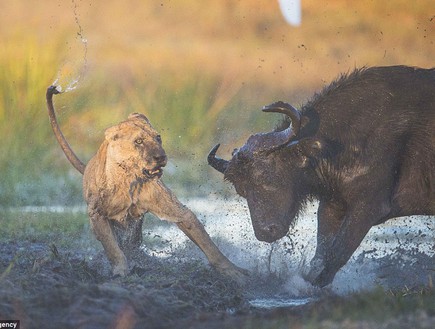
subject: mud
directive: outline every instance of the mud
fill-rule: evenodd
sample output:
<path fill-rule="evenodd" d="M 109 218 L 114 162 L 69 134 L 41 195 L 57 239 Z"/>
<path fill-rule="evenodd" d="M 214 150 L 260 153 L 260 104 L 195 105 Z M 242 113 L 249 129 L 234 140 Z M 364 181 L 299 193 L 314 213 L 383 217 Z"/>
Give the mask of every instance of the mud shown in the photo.
<path fill-rule="evenodd" d="M 179 322 L 193 317 L 200 317 L 202 313 L 212 312 L 217 315 L 229 313 L 245 308 L 243 295 L 240 289 L 232 282 L 224 279 L 209 267 L 198 261 L 182 262 L 163 260 L 147 256 L 143 253 L 134 256 L 136 263 L 147 264 L 143 267 L 135 266 L 130 275 L 124 278 L 113 278 L 108 273 L 109 265 L 101 253 L 91 261 L 87 260 L 84 254 L 59 249 L 53 245 L 48 245 L 35 242 L 5 242 L 0 245 L 1 254 L 0 267 L 5 269 L 1 275 L 0 308 L 0 318 L 9 318 L 20 319 L 23 328 L 145 328 L 181 327 Z"/>
<path fill-rule="evenodd" d="M 310 289 L 309 303 L 292 307 L 258 308 L 249 303 L 255 298 L 273 297 L 284 299 L 292 296 L 285 287 L 289 281 L 272 275 L 266 276 L 253 274 L 248 284 L 243 288 L 221 276 L 201 260 L 183 260 L 179 257 L 161 258 L 150 256 L 143 251 L 130 256 L 133 263 L 132 272 L 126 278 L 111 277 L 108 263 L 101 251 L 90 257 L 88 253 L 59 248 L 52 244 L 29 241 L 8 241 L 0 243 L 0 319 L 20 319 L 22 328 L 206 328 L 259 327 L 273 325 L 275 318 L 286 318 L 287 323 L 294 322 L 298 323 L 315 308 L 317 313 L 331 303 L 340 303 L 339 297 L 329 289 L 321 290 Z M 433 273 L 435 266 L 433 258 L 415 254 L 411 257 L 391 263 L 391 259 L 380 258 L 377 263 L 375 274 L 384 285 L 420 283 L 428 273 Z M 424 313 L 414 315 L 412 320 L 427 324 L 430 329 L 435 323 L 435 316 Z M 358 264 L 371 263 L 370 270 L 374 268 L 373 262 L 364 255 L 360 255 Z M 335 327 L 326 320 L 321 327 Z M 423 322 L 416 318 L 424 317 Z M 299 299 L 307 297 L 293 296 Z"/>
<path fill-rule="evenodd" d="M 54 245 L 50 233 L 37 240 L 29 227 L 19 240 L 0 239 L 0 319 L 20 319 L 22 328 L 220 328 L 311 328 L 341 328 L 435 328 L 435 293 L 433 287 L 435 276 L 435 248 L 433 234 L 433 218 L 408 218 L 373 230 L 356 254 L 338 273 L 333 283 L 324 289 L 315 288 L 301 278 L 315 247 L 315 205 L 307 211 L 306 215 L 285 238 L 273 244 L 258 243 L 253 235 L 246 207 L 237 203 L 217 203 L 198 201 L 189 205 L 199 214 L 207 230 L 222 251 L 238 265 L 249 269 L 251 275 L 246 285 L 242 287 L 220 275 L 209 266 L 200 250 L 175 226 L 157 219 L 147 218 L 143 233 L 145 242 L 139 251 L 128 256 L 132 271 L 127 277 L 112 277 L 110 267 L 101 247 L 86 227 L 74 237 L 66 234 L 59 237 Z M 409 309 L 404 315 L 388 315 L 380 322 L 369 312 L 364 321 L 347 320 L 339 322 L 330 317 L 355 300 L 361 300 L 360 295 L 379 286 L 383 292 L 374 299 L 383 299 L 390 290 L 409 295 L 417 295 L 417 302 L 404 306 L 402 301 L 388 300 L 396 314 Z M 363 300 L 354 307 L 357 311 L 372 302 Z M 430 292 L 425 301 L 421 303 L 419 293 Z M 433 307 L 426 307 L 427 298 Z M 59 215 L 59 220 L 66 220 L 65 216 Z"/>

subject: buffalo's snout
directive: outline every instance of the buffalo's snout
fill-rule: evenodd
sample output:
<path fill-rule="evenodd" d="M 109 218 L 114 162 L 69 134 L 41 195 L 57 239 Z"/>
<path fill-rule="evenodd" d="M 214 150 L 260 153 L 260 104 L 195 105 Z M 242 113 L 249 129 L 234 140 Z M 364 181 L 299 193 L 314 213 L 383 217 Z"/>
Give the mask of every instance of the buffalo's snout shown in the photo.
<path fill-rule="evenodd" d="M 280 223 L 269 223 L 264 225 L 262 225 L 256 228 L 254 226 L 254 231 L 255 235 L 258 240 L 270 243 L 275 241 L 285 236 L 288 230 L 288 227 Z"/>

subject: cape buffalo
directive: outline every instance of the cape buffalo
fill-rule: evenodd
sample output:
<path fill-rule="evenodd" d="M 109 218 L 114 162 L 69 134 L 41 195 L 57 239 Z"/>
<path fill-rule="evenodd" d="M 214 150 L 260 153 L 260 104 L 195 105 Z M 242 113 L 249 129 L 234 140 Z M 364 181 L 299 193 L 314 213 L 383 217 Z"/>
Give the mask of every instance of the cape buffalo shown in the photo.
<path fill-rule="evenodd" d="M 317 248 L 306 278 L 315 285 L 322 287 L 332 282 L 336 273 L 349 259 L 372 226 L 380 224 L 391 218 L 412 215 L 435 215 L 435 70 L 401 66 L 363 68 L 341 76 L 299 109 L 281 101 L 264 107 L 263 112 L 275 112 L 284 114 L 285 118 L 278 128 L 271 132 L 251 136 L 241 148 L 234 151 L 231 161 L 216 158 L 217 144 L 211 151 L 208 157 L 209 164 L 224 175 L 225 179 L 233 184 L 238 194 L 247 199 L 255 235 L 261 241 L 271 242 L 284 237 L 307 200 L 319 199 L 317 238 Z"/>

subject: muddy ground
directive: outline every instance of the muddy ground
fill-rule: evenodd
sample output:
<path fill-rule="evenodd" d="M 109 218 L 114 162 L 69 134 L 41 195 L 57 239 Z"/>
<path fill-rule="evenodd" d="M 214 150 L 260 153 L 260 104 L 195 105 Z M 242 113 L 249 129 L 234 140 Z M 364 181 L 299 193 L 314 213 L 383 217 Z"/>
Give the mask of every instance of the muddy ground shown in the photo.
<path fill-rule="evenodd" d="M 197 260 L 180 261 L 175 258 L 162 259 L 141 253 L 132 256 L 135 265 L 130 275 L 124 278 L 114 278 L 110 275 L 108 263 L 101 251 L 96 251 L 91 260 L 84 251 L 61 248 L 49 243 L 29 240 L 5 241 L 0 243 L 0 319 L 20 319 L 22 328 L 240 328 L 435 328 L 435 295 L 432 287 L 426 286 L 408 286 L 407 291 L 415 297 L 407 304 L 405 297 L 397 298 L 397 294 L 404 294 L 403 289 L 393 297 L 384 291 L 367 298 L 348 296 L 338 296 L 326 290 L 315 292 L 311 303 L 305 305 L 268 310 L 254 308 L 248 302 L 263 288 L 274 294 L 279 293 L 281 281 L 274 276 L 262 277 L 253 274 L 246 287 L 241 287 L 218 274 L 201 261 Z M 357 310 L 374 299 L 383 299 L 392 304 L 393 312 L 379 315 L 376 310 L 368 310 L 361 320 L 346 314 L 346 307 L 353 303 Z M 425 276 L 435 269 L 433 256 L 412 263 L 413 268 L 425 268 Z M 390 274 L 395 272 L 394 263 L 380 266 L 380 277 L 387 266 Z M 415 270 L 409 269 L 408 274 L 418 275 Z"/>

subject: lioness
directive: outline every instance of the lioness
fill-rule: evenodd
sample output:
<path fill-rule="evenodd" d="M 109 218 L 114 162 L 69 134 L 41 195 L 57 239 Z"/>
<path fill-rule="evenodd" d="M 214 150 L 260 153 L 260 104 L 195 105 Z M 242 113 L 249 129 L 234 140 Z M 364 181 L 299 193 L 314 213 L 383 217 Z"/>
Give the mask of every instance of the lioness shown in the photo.
<path fill-rule="evenodd" d="M 112 267 L 113 275 L 125 276 L 129 271 L 127 259 L 124 252 L 130 249 L 139 247 L 142 241 L 142 223 L 144 214 L 150 212 L 158 217 L 175 223 L 204 253 L 210 262 L 218 271 L 243 283 L 246 271 L 234 265 L 223 255 L 213 242 L 193 212 L 181 203 L 177 198 L 161 181 L 162 168 L 168 163 L 160 135 L 154 130 L 149 121 L 143 114 L 134 113 L 128 116 L 127 120 L 107 129 L 105 133 L 105 139 L 95 156 L 85 166 L 78 158 L 72 150 L 62 133 L 57 122 L 52 99 L 53 95 L 60 93 L 54 85 L 47 89 L 46 98 L 50 122 L 57 140 L 68 159 L 77 170 L 83 174 L 83 190 L 92 229 L 96 237 L 102 244 Z"/>

